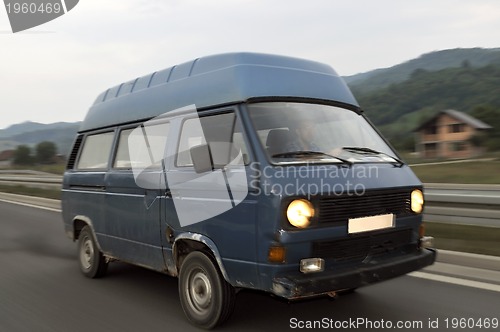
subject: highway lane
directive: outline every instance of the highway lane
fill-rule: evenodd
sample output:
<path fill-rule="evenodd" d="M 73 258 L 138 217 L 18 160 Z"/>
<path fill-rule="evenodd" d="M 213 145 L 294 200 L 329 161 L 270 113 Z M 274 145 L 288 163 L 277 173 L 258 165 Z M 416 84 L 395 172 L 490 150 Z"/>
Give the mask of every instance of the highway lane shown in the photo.
<path fill-rule="evenodd" d="M 76 258 L 76 245 L 64 235 L 60 213 L 0 202 L 0 331 L 10 332 L 25 331 L 168 331 L 198 331 L 185 320 L 178 298 L 176 279 L 154 272 L 120 263 L 112 263 L 105 278 L 91 281 L 80 274 Z M 422 329 L 418 326 L 407 330 L 422 331 L 436 330 L 427 328 L 429 322 L 438 320 L 441 331 L 447 318 L 500 318 L 500 293 L 407 276 L 358 290 L 355 294 L 343 296 L 336 300 L 320 299 L 289 304 L 262 293 L 244 291 L 239 293 L 235 313 L 221 331 L 282 331 L 311 320 L 334 321 L 340 322 L 364 318 L 373 323 L 384 321 L 422 322 Z M 366 331 L 373 330 L 361 324 L 355 331 Z M 459 329 L 463 331 L 477 331 L 481 329 Z"/>

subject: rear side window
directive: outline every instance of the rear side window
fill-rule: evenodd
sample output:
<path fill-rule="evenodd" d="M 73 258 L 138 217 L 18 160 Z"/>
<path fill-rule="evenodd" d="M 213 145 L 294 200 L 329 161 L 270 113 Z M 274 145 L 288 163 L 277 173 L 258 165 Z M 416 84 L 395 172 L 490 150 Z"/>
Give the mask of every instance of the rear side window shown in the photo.
<path fill-rule="evenodd" d="M 156 124 L 146 123 L 136 128 L 126 129 L 121 131 L 119 138 L 117 150 L 113 166 L 115 168 L 124 168 L 129 169 L 134 168 L 160 168 L 164 153 L 169 131 L 169 123 L 162 123 Z"/>
<path fill-rule="evenodd" d="M 84 142 L 81 154 L 77 165 L 77 169 L 102 169 L 107 168 L 110 153 L 113 142 L 114 132 L 107 132 L 103 133 L 97 134 L 87 136 Z"/>
<path fill-rule="evenodd" d="M 131 129 L 122 130 L 120 134 L 117 151 L 113 165 L 114 168 L 131 168 L 131 163 L 129 153 L 128 139 L 130 134 L 133 130 L 133 128 Z"/>

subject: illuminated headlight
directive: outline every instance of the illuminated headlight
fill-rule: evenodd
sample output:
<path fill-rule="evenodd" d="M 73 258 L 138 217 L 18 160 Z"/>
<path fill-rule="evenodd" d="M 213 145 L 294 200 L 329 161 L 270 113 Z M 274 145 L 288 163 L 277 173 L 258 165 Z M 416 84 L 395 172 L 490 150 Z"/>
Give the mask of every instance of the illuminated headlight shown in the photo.
<path fill-rule="evenodd" d="M 309 226 L 311 218 L 314 216 L 314 209 L 312 205 L 308 200 L 302 199 L 296 199 L 289 204 L 286 212 L 287 218 L 290 224 L 296 227 L 301 228 L 305 228 Z"/>
<path fill-rule="evenodd" d="M 320 258 L 309 258 L 307 259 L 302 259 L 300 262 L 300 272 L 305 273 L 320 272 L 324 270 L 324 260 Z"/>
<path fill-rule="evenodd" d="M 423 194 L 421 190 L 416 189 L 412 191 L 411 196 L 411 210 L 416 213 L 420 213 L 423 211 L 424 203 L 424 198 Z"/>

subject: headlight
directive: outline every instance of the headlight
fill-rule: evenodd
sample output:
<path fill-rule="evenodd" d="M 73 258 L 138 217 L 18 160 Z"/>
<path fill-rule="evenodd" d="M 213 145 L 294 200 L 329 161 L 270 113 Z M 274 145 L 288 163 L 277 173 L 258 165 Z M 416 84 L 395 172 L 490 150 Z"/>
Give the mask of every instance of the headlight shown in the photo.
<path fill-rule="evenodd" d="M 304 228 L 308 227 L 310 223 L 310 219 L 314 216 L 314 209 L 312 205 L 308 200 L 302 199 L 296 199 L 289 204 L 286 213 L 289 222 L 292 225 L 299 228 Z"/>
<path fill-rule="evenodd" d="M 411 196 L 411 210 L 416 213 L 421 213 L 423 210 L 424 202 L 424 198 L 423 194 L 421 190 L 416 189 L 412 191 Z"/>

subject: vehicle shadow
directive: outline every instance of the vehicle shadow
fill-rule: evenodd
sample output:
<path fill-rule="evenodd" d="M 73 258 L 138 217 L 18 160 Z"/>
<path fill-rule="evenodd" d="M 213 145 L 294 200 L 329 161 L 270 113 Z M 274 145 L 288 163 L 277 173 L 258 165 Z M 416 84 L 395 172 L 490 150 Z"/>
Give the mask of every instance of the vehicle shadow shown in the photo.
<path fill-rule="evenodd" d="M 248 290 L 238 291 L 235 310 L 227 323 L 217 329 L 221 331 L 278 331 L 297 328 L 306 321 L 312 321 L 321 322 L 321 328 L 334 328 L 335 321 L 347 321 L 360 318 L 368 319 L 375 321 L 387 317 L 387 313 L 394 312 L 394 303 L 375 294 L 382 292 L 387 294 L 385 288 L 390 287 L 386 282 L 366 288 L 359 289 L 353 293 L 339 296 L 335 299 L 324 297 L 290 302 L 270 295 L 264 292 Z M 164 317 L 167 312 L 169 317 L 164 322 L 171 322 L 172 317 L 176 317 L 178 324 L 187 330 L 197 330 L 188 323 L 182 311 L 179 300 L 177 278 L 167 276 L 159 273 L 123 263 L 112 263 L 103 282 L 117 291 L 124 288 L 135 298 L 147 299 L 141 301 L 140 306 L 145 307 L 148 312 L 156 312 Z M 365 330 L 359 327 L 355 330 Z"/>

